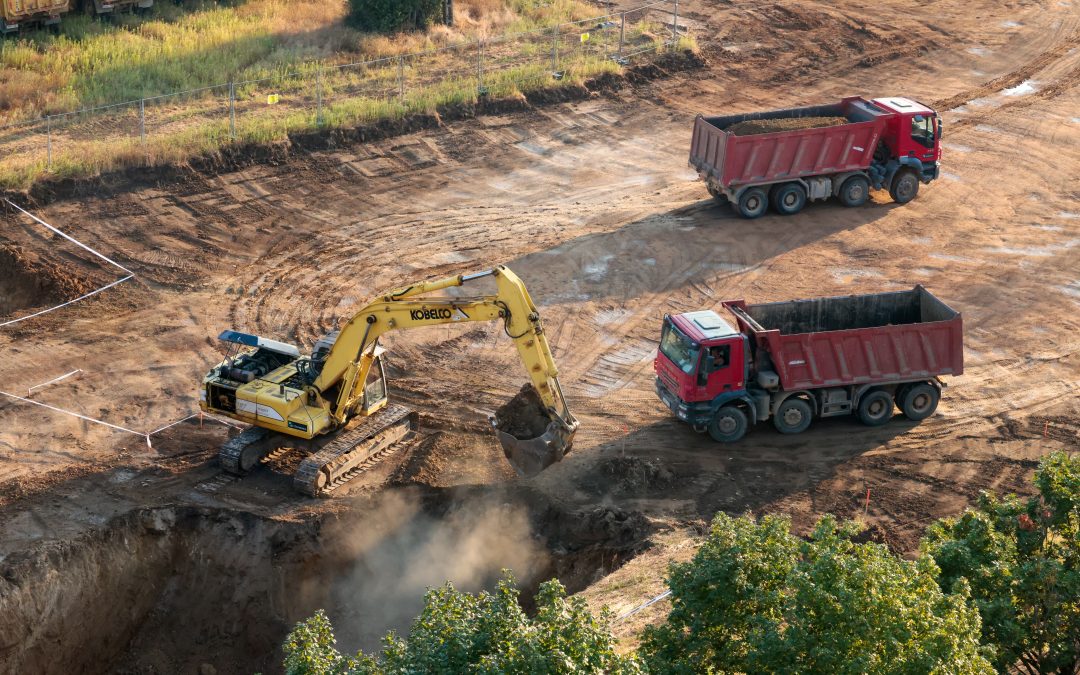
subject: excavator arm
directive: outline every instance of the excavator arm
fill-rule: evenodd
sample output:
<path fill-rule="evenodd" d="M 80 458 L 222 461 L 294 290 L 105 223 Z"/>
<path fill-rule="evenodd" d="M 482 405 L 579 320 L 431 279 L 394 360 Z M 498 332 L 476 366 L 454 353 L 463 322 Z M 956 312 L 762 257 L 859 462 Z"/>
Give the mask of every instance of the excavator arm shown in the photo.
<path fill-rule="evenodd" d="M 507 268 L 501 266 L 487 271 L 416 284 L 397 289 L 365 306 L 344 325 L 325 358 L 315 365 L 318 374 L 308 388 L 309 406 L 328 408 L 335 425 L 343 425 L 362 402 L 364 384 L 374 361 L 374 349 L 380 337 L 389 332 L 465 322 L 501 321 L 506 334 L 514 343 L 533 387 L 525 387 L 517 397 L 498 411 L 492 421 L 508 458 L 519 473 L 532 474 L 561 459 L 570 448 L 578 423 L 568 409 L 558 378 L 558 372 L 537 310 L 522 280 Z M 421 297 L 437 291 L 461 286 L 485 277 L 493 277 L 497 287 L 496 294 L 470 297 Z"/>

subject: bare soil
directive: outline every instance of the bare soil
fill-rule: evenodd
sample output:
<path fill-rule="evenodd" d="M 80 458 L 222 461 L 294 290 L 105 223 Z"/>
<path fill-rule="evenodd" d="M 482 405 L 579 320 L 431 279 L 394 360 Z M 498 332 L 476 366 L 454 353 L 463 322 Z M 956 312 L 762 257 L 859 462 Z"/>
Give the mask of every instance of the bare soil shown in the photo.
<path fill-rule="evenodd" d="M 783 512 L 804 532 L 825 511 L 866 521 L 870 537 L 911 555 L 926 524 L 963 509 L 983 490 L 1024 491 L 1040 456 L 1056 448 L 1079 448 L 1080 302 L 1080 13 L 1068 3 L 943 0 L 913 12 L 910 2 L 728 2 L 689 0 L 679 6 L 704 43 L 705 66 L 623 81 L 598 93 L 383 133 L 205 165 L 121 176 L 35 193 L 34 212 L 134 271 L 136 280 L 0 332 L 2 390 L 17 393 L 76 368 L 83 374 L 34 391 L 35 400 L 136 431 L 149 432 L 195 412 L 199 378 L 221 357 L 214 338 L 225 327 L 310 346 L 378 292 L 412 281 L 506 264 L 524 279 L 542 314 L 571 409 L 581 422 L 573 454 L 532 479 L 517 479 L 486 419 L 528 379 L 500 325 L 453 326 L 388 336 L 390 396 L 419 410 L 423 433 L 330 500 L 309 500 L 292 493 L 287 455 L 238 482 L 222 475 L 214 456 L 228 429 L 196 418 L 145 439 L 3 397 L 0 413 L 0 672 L 64 672 L 76 669 L 180 673 L 208 663 L 220 671 L 275 669 L 287 627 L 317 606 L 326 606 L 342 631 L 341 648 L 374 647 L 373 635 L 408 622 L 426 585 L 451 579 L 477 589 L 508 565 L 528 584 L 554 573 L 598 603 L 629 609 L 658 593 L 667 560 L 688 556 L 687 538 L 718 512 Z M 912 288 L 918 282 L 964 313 L 966 369 L 948 382 L 938 414 L 918 425 L 898 417 L 883 427 L 864 428 L 853 419 L 826 419 L 793 437 L 762 424 L 736 445 L 718 445 L 672 418 L 653 394 L 652 365 L 662 316 L 741 298 L 756 302 Z M 945 116 L 943 176 L 902 207 L 880 194 L 862 209 L 815 203 L 793 218 L 770 214 L 751 223 L 716 205 L 685 161 L 693 118 L 833 101 L 853 93 L 909 96 L 936 106 Z M 0 245 L 94 283 L 116 278 L 18 216 L 3 213 Z M 58 284 L 56 292 L 22 293 L 4 312 L 24 312 L 79 292 Z M 663 618 L 663 601 L 616 626 L 629 645 L 640 622 Z M 12 288 L 34 284 L 40 268 L 31 263 Z M 168 514 L 174 524 L 146 526 L 146 514 Z"/>
<path fill-rule="evenodd" d="M 737 136 L 744 136 L 787 131 L 827 127 L 845 125 L 848 121 L 843 117 L 805 117 L 801 118 L 787 118 L 767 120 L 748 120 L 734 124 L 724 129 Z"/>

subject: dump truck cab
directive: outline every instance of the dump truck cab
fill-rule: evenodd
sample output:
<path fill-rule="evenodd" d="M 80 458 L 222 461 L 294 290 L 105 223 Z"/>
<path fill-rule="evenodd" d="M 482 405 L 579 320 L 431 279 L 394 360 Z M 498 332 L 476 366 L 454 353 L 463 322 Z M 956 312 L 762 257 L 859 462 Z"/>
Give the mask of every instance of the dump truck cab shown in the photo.
<path fill-rule="evenodd" d="M 922 182 L 928 182 L 937 178 L 938 172 L 937 166 L 941 156 L 940 142 L 941 136 L 941 120 L 939 115 L 932 109 L 914 100 L 902 97 L 874 98 L 873 104 L 893 114 L 889 119 L 882 141 L 891 153 L 890 159 L 895 159 L 902 165 L 916 169 Z"/>
<path fill-rule="evenodd" d="M 705 310 L 665 316 L 660 343 L 654 363 L 657 394 L 679 418 L 696 427 L 702 427 L 707 424 L 719 407 L 735 400 L 749 400 L 746 388 L 749 346 L 746 336 L 713 311 Z"/>

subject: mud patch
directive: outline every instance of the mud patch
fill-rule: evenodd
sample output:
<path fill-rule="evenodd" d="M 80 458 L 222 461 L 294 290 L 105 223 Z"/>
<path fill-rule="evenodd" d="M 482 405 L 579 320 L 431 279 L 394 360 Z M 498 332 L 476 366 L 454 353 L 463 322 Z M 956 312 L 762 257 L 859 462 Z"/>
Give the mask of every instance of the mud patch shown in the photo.
<path fill-rule="evenodd" d="M 14 245 L 2 245 L 0 249 L 0 317 L 7 317 L 23 310 L 52 306 L 80 296 L 92 290 L 91 284 L 34 253 Z"/>

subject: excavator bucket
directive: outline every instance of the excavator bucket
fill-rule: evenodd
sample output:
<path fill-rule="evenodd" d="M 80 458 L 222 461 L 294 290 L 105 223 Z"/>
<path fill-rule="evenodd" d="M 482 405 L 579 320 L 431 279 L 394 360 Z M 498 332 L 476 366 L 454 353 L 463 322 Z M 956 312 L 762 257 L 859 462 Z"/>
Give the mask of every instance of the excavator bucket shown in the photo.
<path fill-rule="evenodd" d="M 570 452 L 577 425 L 575 420 L 572 427 L 549 411 L 532 385 L 526 384 L 514 398 L 499 408 L 491 419 L 507 460 L 519 475 L 529 477 L 536 475 L 551 465 L 561 460 Z"/>

